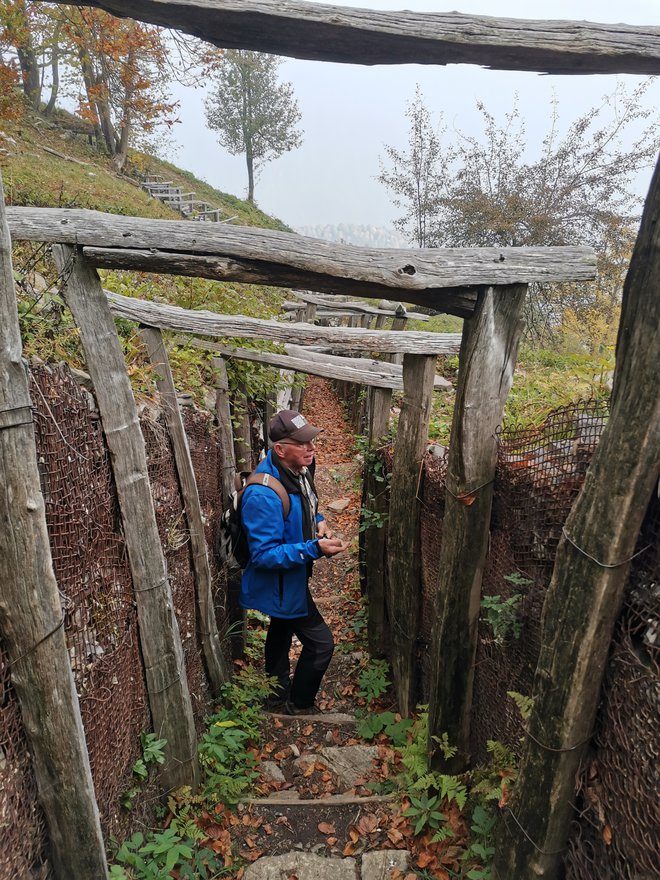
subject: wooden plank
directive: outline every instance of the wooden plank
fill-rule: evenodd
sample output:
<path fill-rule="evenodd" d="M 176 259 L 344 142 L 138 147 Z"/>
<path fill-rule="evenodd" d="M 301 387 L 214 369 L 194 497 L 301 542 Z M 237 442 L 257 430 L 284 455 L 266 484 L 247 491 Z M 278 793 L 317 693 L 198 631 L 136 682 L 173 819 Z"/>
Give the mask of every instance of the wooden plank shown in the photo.
<path fill-rule="evenodd" d="M 222 452 L 222 486 L 223 506 L 227 505 L 234 487 L 234 479 L 236 472 L 236 464 L 234 450 L 231 410 L 227 372 L 223 357 L 214 357 L 211 362 L 216 372 L 216 414 L 220 439 L 220 445 Z"/>
<path fill-rule="evenodd" d="M 174 342 L 183 346 L 189 345 L 196 348 L 217 353 L 225 357 L 261 363 L 340 381 L 348 381 L 371 387 L 378 387 L 399 390 L 403 390 L 402 367 L 387 362 L 364 358 L 344 358 L 310 350 L 301 346 L 286 346 L 296 351 L 296 355 L 286 355 L 254 349 L 227 346 L 194 337 L 177 337 Z M 452 385 L 437 375 L 434 380 L 434 387 L 443 390 Z M 460 334 L 456 334 L 456 354 L 459 349 Z"/>
<path fill-rule="evenodd" d="M 191 557 L 197 608 L 197 624 L 208 677 L 215 694 L 219 693 L 221 686 L 232 677 L 224 656 L 215 618 L 211 573 L 199 495 L 187 438 L 182 420 L 174 383 L 161 332 L 151 328 L 143 328 L 139 330 L 155 374 L 155 380 L 172 445 L 190 539 Z"/>
<path fill-rule="evenodd" d="M 367 528 L 363 533 L 363 569 L 365 590 L 368 600 L 368 638 L 369 652 L 372 657 L 385 657 L 389 641 L 389 632 L 386 621 L 386 597 L 385 593 L 386 571 L 386 550 L 388 505 L 388 485 L 383 471 L 374 472 L 375 455 L 380 453 L 388 435 L 392 396 L 389 390 L 370 388 L 368 412 L 369 416 L 368 429 L 369 454 L 365 463 L 364 476 L 363 505 L 374 525 Z"/>
<path fill-rule="evenodd" d="M 171 588 L 157 526 L 148 474 L 144 442 L 122 352 L 111 313 L 98 276 L 79 251 L 65 245 L 55 245 L 53 252 L 58 270 L 67 279 L 63 294 L 79 328 L 88 370 L 93 382 L 106 440 L 110 453 L 134 587 L 141 645 L 154 730 L 167 741 L 165 762 L 160 771 L 161 784 L 166 789 L 187 785 L 196 786 L 198 778 L 196 735 L 179 631 L 174 612 Z"/>
<path fill-rule="evenodd" d="M 594 728 L 602 679 L 631 561 L 636 551 L 643 516 L 660 477 L 660 295 L 660 159 L 655 171 L 624 288 L 610 416 L 586 475 L 584 485 L 566 521 L 543 611 L 540 653 L 533 688 L 533 705 L 518 778 L 503 816 L 506 828 L 501 837 L 495 862 L 498 875 L 513 880 L 531 877 L 552 880 L 562 875 L 561 863 L 574 808 L 577 772 Z M 658 546 L 644 550 L 653 558 Z"/>
<path fill-rule="evenodd" d="M 400 712 L 405 716 L 414 712 L 415 689 L 414 684 L 419 606 L 421 591 L 421 553 L 420 508 L 417 491 L 427 444 L 432 395 L 432 381 L 435 370 L 435 357 L 406 354 L 403 363 L 404 395 L 399 418 L 390 488 L 390 507 L 388 525 L 388 583 L 387 598 L 391 631 L 391 655 L 396 696 Z"/>
<path fill-rule="evenodd" d="M 271 0 L 141 0 L 138 11 L 142 20 L 183 31 L 224 48 L 241 48 L 305 59 L 358 64 L 475 64 L 503 70 L 524 70 L 558 74 L 630 73 L 645 75 L 660 73 L 660 28 L 575 21 L 539 21 L 446 13 L 399 11 L 377 11 L 290 0 L 285 4 Z M 135 16 L 135 4 L 129 0 L 101 0 L 96 4 L 118 16 Z M 76 0 L 75 5 L 85 5 L 85 0 Z"/>
<path fill-rule="evenodd" d="M 463 342 L 459 358 L 459 374 L 449 450 L 444 517 L 438 567 L 437 603 L 431 640 L 432 644 L 429 725 L 433 735 L 447 734 L 450 744 L 458 749 L 456 756 L 444 762 L 437 758 L 445 772 L 454 773 L 465 769 L 469 762 L 469 726 L 483 569 L 488 546 L 493 484 L 497 456 L 496 429 L 501 424 L 504 405 L 512 383 L 522 326 L 522 310 L 527 287 L 520 286 L 506 297 L 499 297 L 491 290 L 483 292 L 474 317 L 465 322 Z M 434 742 L 430 741 L 430 751 L 437 751 Z"/>
<path fill-rule="evenodd" d="M 31 754 L 30 771 L 34 772 L 39 799 L 48 826 L 49 857 L 56 880 L 69 880 L 73 877 L 107 878 L 108 873 L 103 840 L 80 710 L 63 625 L 63 612 L 53 569 L 39 474 L 27 374 L 22 361 L 22 349 L 11 259 L 11 243 L 4 213 L 4 198 L 0 177 L 0 523 L 0 630 L 8 655 L 12 683 L 20 704 L 21 714 Z M 10 766 L 8 772 L 20 772 Z"/>
<path fill-rule="evenodd" d="M 268 339 L 277 342 L 297 342 L 303 344 L 325 344 L 343 350 L 396 351 L 431 354 L 450 354 L 455 352 L 455 334 L 444 334 L 428 332 L 412 332 L 372 331 L 344 328 L 326 328 L 303 324 L 292 325 L 270 320 L 220 314 L 201 310 L 191 311 L 165 304 L 145 301 L 110 292 L 106 292 L 111 311 L 114 315 L 134 320 L 141 324 L 204 336 Z"/>

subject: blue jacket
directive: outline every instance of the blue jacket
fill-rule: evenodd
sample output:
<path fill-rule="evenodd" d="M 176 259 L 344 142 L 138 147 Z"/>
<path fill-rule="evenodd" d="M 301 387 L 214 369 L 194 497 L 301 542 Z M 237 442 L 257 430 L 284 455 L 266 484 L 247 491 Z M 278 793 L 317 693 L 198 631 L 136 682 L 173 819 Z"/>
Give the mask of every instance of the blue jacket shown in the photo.
<path fill-rule="evenodd" d="M 291 507 L 288 517 L 284 520 L 282 503 L 276 492 L 267 487 L 256 484 L 247 487 L 242 498 L 241 513 L 250 551 L 250 559 L 242 575 L 240 603 L 243 608 L 256 609 L 271 616 L 288 619 L 307 616 L 308 612 L 307 599 L 308 565 L 322 555 L 316 539 L 304 541 L 303 534 L 302 503 L 300 494 L 290 494 Z M 255 470 L 259 473 L 267 472 L 279 479 L 279 473 L 269 452 Z M 324 518 L 317 514 L 317 523 Z"/>

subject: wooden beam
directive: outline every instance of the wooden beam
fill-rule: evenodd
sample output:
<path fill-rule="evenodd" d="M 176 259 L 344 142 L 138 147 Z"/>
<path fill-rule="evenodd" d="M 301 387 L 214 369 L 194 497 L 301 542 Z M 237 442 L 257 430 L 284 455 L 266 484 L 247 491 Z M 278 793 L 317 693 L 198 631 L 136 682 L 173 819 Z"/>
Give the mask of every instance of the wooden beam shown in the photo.
<path fill-rule="evenodd" d="M 304 59 L 359 64 L 475 64 L 503 70 L 526 70 L 558 74 L 631 73 L 644 75 L 660 73 L 660 31 L 659 27 L 567 21 L 536 21 L 445 13 L 398 11 L 378 11 L 288 0 L 286 5 L 274 0 L 141 0 L 138 8 L 141 20 L 178 29 L 224 48 L 240 48 Z M 136 7 L 132 0 L 100 0 L 95 4 L 115 15 L 135 17 Z M 76 0 L 75 5 L 87 5 L 87 0 Z"/>
<path fill-rule="evenodd" d="M 254 282 L 256 276 L 243 273 L 247 264 L 254 264 L 264 283 L 373 297 L 393 296 L 443 311 L 471 313 L 476 299 L 475 287 L 519 283 L 592 280 L 596 273 L 595 253 L 591 247 L 410 249 L 406 250 L 377 249 L 335 244 L 290 233 L 245 227 L 126 217 L 81 209 L 15 208 L 6 209 L 12 239 L 68 243 L 98 249 L 95 255 L 86 250 L 85 255 L 97 266 L 163 271 L 208 277 L 214 265 L 220 267 L 218 277 Z M 126 261 L 125 248 L 136 253 Z"/>
<path fill-rule="evenodd" d="M 394 675 L 394 684 L 400 713 L 408 716 L 414 711 L 417 634 L 421 585 L 421 549 L 419 485 L 427 443 L 432 397 L 432 382 L 435 371 L 435 358 L 429 356 L 405 354 L 403 363 L 404 391 L 395 444 L 395 452 L 391 479 L 388 530 L 388 584 L 387 599 L 391 632 L 391 656 Z"/>
<path fill-rule="evenodd" d="M 402 367 L 387 362 L 364 358 L 351 358 L 335 356 L 307 349 L 301 346 L 286 346 L 296 352 L 293 356 L 253 349 L 227 346 L 194 337 L 177 337 L 175 341 L 177 345 L 193 347 L 218 354 L 224 357 L 271 365 L 276 367 L 319 376 L 325 378 L 351 382 L 369 387 L 377 387 L 403 391 Z M 434 388 L 445 390 L 450 384 L 440 376 L 434 378 Z M 460 350 L 460 344 L 457 338 L 456 353 Z"/>
<path fill-rule="evenodd" d="M 313 303 L 323 311 L 328 308 L 335 309 L 340 308 L 345 311 L 362 313 L 375 316 L 382 315 L 393 317 L 397 314 L 395 309 L 386 309 L 370 306 L 362 302 L 342 300 L 338 302 L 336 297 L 292 290 L 292 295 L 307 303 Z M 421 321 L 428 321 L 429 317 L 426 313 L 408 312 L 405 317 Z M 283 307 L 297 309 L 299 304 L 284 302 Z"/>
<path fill-rule="evenodd" d="M 11 259 L 11 243 L 4 215 L 4 199 L 0 177 L 0 524 L 0 631 L 7 650 L 12 683 L 19 701 L 31 759 L 27 772 L 34 772 L 39 800 L 47 823 L 51 869 L 56 880 L 69 880 L 74 877 L 106 878 L 108 873 L 103 839 L 80 710 L 63 624 L 63 611 L 52 563 L 43 494 L 41 490 L 27 373 L 22 360 L 22 349 Z M 23 772 L 10 764 L 8 773 Z"/>
<path fill-rule="evenodd" d="M 58 270 L 67 279 L 63 294 L 79 328 L 88 371 L 92 379 L 107 445 L 110 453 L 133 582 L 150 709 L 155 733 L 167 740 L 165 763 L 159 772 L 164 789 L 197 784 L 196 734 L 180 636 L 175 614 L 171 587 L 157 526 L 148 472 L 144 441 L 119 339 L 98 275 L 79 252 L 66 245 L 55 245 L 53 253 Z"/>
<path fill-rule="evenodd" d="M 520 286 L 506 297 L 498 297 L 492 290 L 484 291 L 473 317 L 465 322 L 459 362 L 459 375 L 451 434 L 446 482 L 446 493 L 438 571 L 436 611 L 432 633 L 431 679 L 429 709 L 429 736 L 447 734 L 450 745 L 458 749 L 457 754 L 443 764 L 443 772 L 454 773 L 463 771 L 469 762 L 469 728 L 483 569 L 489 540 L 493 485 L 497 456 L 496 431 L 502 420 L 504 405 L 512 383 L 522 326 L 522 310 L 526 292 L 526 286 Z M 438 751 L 434 740 L 429 739 L 429 753 Z"/>
<path fill-rule="evenodd" d="M 660 159 L 655 171 L 624 288 L 610 416 L 586 475 L 584 485 L 565 523 L 543 609 L 540 653 L 533 686 L 533 706 L 519 774 L 510 803 L 503 811 L 504 826 L 495 859 L 497 875 L 512 880 L 531 877 L 552 880 L 562 875 L 561 862 L 574 809 L 577 771 L 593 731 L 603 675 L 631 561 L 638 548 L 651 555 L 650 565 L 658 547 L 637 548 L 641 523 L 660 474 L 660 218 Z"/>
<path fill-rule="evenodd" d="M 161 404 L 172 445 L 190 541 L 192 569 L 194 577 L 198 632 L 203 652 L 207 674 L 215 696 L 219 693 L 221 686 L 232 677 L 224 656 L 216 622 L 213 598 L 212 579 L 199 495 L 188 442 L 182 419 L 171 369 L 160 330 L 150 328 L 141 328 L 140 333 L 154 371 Z"/>
<path fill-rule="evenodd" d="M 326 328 L 303 324 L 291 325 L 275 321 L 238 316 L 224 315 L 206 311 L 191 311 L 165 304 L 149 302 L 105 291 L 113 315 L 134 320 L 141 324 L 198 335 L 225 338 L 237 337 L 267 339 L 278 342 L 297 342 L 303 344 L 328 344 L 337 349 L 347 350 L 396 351 L 430 354 L 455 353 L 455 334 L 447 334 L 414 332 L 404 333 L 341 328 Z"/>

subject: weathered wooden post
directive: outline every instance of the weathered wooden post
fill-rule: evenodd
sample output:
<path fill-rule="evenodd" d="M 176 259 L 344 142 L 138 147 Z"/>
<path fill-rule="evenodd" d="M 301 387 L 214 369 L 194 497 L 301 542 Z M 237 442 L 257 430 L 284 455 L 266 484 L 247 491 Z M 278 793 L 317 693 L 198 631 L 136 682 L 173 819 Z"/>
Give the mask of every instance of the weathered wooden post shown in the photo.
<path fill-rule="evenodd" d="M 655 171 L 624 288 L 610 416 L 588 470 L 583 487 L 567 519 L 557 551 L 553 575 L 543 608 L 541 646 L 533 689 L 533 707 L 519 775 L 510 803 L 504 808 L 501 834 L 495 861 L 498 876 L 513 880 L 531 877 L 547 880 L 559 879 L 573 807 L 576 774 L 586 745 L 592 735 L 604 669 L 631 561 L 646 508 L 660 476 L 660 218 L 660 159 Z M 655 552 L 650 546 L 640 552 Z"/>
<path fill-rule="evenodd" d="M 240 383 L 232 398 L 233 406 L 233 418 L 232 423 L 235 427 L 233 432 L 235 460 L 239 471 L 248 473 L 252 471 L 252 454 L 251 427 L 247 391 Z"/>
<path fill-rule="evenodd" d="M 394 682 L 400 712 L 406 716 L 414 710 L 414 684 L 419 606 L 421 591 L 421 554 L 420 509 L 417 490 L 421 477 L 428 435 L 436 360 L 436 356 L 404 354 L 403 363 L 404 393 L 397 432 L 390 491 L 390 512 L 388 524 L 388 588 L 387 597 L 390 625 Z"/>
<path fill-rule="evenodd" d="M 0 584 L 0 626 L 11 666 L 11 680 L 19 700 L 41 804 L 47 823 L 52 867 L 57 880 L 68 880 L 75 877 L 106 878 L 108 874 L 104 845 L 79 706 L 63 625 L 64 619 L 52 563 L 39 475 L 27 375 L 24 367 L 11 260 L 11 247 L 0 177 Z"/>
<path fill-rule="evenodd" d="M 63 295 L 78 325 L 111 458 L 133 581 L 149 699 L 155 733 L 167 740 L 166 759 L 160 774 L 162 785 L 167 789 L 188 785 L 196 786 L 198 778 L 196 735 L 179 631 L 174 612 L 171 587 L 157 526 L 148 474 L 144 442 L 122 352 L 109 306 L 98 275 L 79 250 L 67 245 L 54 245 L 53 252 L 58 269 L 66 279 Z"/>
<path fill-rule="evenodd" d="M 436 614 L 432 634 L 431 676 L 429 710 L 429 736 L 447 734 L 449 743 L 458 749 L 456 756 L 443 764 L 447 772 L 460 772 L 469 762 L 469 728 L 483 568 L 488 545 L 493 487 L 497 455 L 496 430 L 501 423 L 504 405 L 512 383 L 522 326 L 521 316 L 527 285 L 513 285 L 509 287 L 487 288 L 480 291 L 474 315 L 465 321 L 459 360 L 460 364 L 447 467 L 445 506 L 440 554 Z M 436 752 L 435 742 L 429 739 L 429 752 Z"/>
<path fill-rule="evenodd" d="M 161 331 L 154 328 L 142 327 L 140 333 L 155 373 L 155 379 L 172 445 L 190 538 L 192 567 L 194 578 L 199 632 L 207 671 L 213 690 L 217 694 L 222 684 L 230 679 L 231 675 L 224 657 L 216 622 L 212 588 L 212 579 L 198 490 L 188 444 L 177 398 L 176 391 Z"/>
<path fill-rule="evenodd" d="M 364 531 L 363 550 L 363 572 L 368 604 L 368 642 L 370 654 L 374 657 L 384 657 L 387 648 L 388 636 L 385 613 L 385 598 L 386 563 L 385 552 L 387 532 L 388 494 L 387 483 L 382 472 L 382 479 L 375 479 L 373 468 L 373 456 L 385 441 L 388 436 L 392 389 L 370 387 L 369 392 L 368 456 L 365 463 L 363 496 L 365 510 L 374 523 Z"/>
<path fill-rule="evenodd" d="M 391 329 L 394 331 L 404 331 L 408 320 L 406 314 L 406 308 L 400 303 L 398 303 L 395 308 L 395 316 L 392 320 L 392 325 Z M 391 362 L 397 364 L 402 364 L 402 355 L 399 353 L 394 353 L 391 357 Z"/>
<path fill-rule="evenodd" d="M 223 357 L 213 357 L 212 364 L 217 371 L 216 398 L 216 415 L 219 427 L 222 456 L 222 491 L 223 507 L 227 506 L 235 488 L 236 466 L 228 380 L 226 367 Z M 241 582 L 241 571 L 226 570 L 226 618 L 228 626 L 232 657 L 239 657 L 243 654 L 245 640 L 246 612 L 239 606 L 239 597 Z"/>

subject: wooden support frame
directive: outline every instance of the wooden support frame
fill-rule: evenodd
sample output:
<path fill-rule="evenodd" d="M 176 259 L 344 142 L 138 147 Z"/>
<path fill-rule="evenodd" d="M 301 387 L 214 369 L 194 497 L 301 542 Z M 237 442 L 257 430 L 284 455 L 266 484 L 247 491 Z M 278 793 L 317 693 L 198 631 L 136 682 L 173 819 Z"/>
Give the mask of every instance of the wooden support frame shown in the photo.
<path fill-rule="evenodd" d="M 458 749 L 457 754 L 441 763 L 445 772 L 454 773 L 465 769 L 469 762 L 469 726 L 483 567 L 488 546 L 493 485 L 497 456 L 496 431 L 502 420 L 504 405 L 511 386 L 522 329 L 522 311 L 527 289 L 524 284 L 504 295 L 490 288 L 482 291 L 475 315 L 465 322 L 459 359 L 460 367 L 449 450 L 442 538 L 440 549 L 436 612 L 432 634 L 431 676 L 429 710 L 429 737 L 447 734 L 450 745 Z M 437 752 L 434 740 L 429 739 L 429 753 Z"/>
<path fill-rule="evenodd" d="M 171 587 L 157 526 L 148 474 L 144 442 L 122 352 L 111 313 L 98 275 L 78 250 L 66 245 L 55 245 L 53 251 L 58 270 L 67 280 L 63 294 L 78 326 L 111 458 L 134 587 L 141 645 L 153 724 L 156 733 L 167 740 L 166 758 L 160 772 L 161 784 L 167 789 L 188 785 L 196 787 L 198 779 L 196 734 L 179 630 L 174 613 Z"/>
<path fill-rule="evenodd" d="M 594 727 L 602 678 L 631 560 L 634 554 L 644 513 L 660 476 L 660 162 L 658 160 L 624 288 L 610 416 L 586 475 L 584 485 L 566 521 L 543 611 L 540 653 L 533 688 L 533 704 L 520 769 L 510 804 L 505 808 L 495 864 L 498 875 L 509 880 L 558 880 L 572 817 L 577 771 Z"/>
<path fill-rule="evenodd" d="M 387 602 L 390 623 L 394 684 L 400 713 L 408 716 L 414 709 L 418 617 L 421 592 L 421 547 L 419 487 L 428 435 L 436 357 L 406 354 L 403 363 L 404 391 L 395 445 L 395 454 L 391 478 L 388 529 L 388 579 Z"/>
<path fill-rule="evenodd" d="M 170 366 L 161 332 L 152 328 L 140 328 L 140 335 L 146 348 L 153 368 L 168 431 L 171 439 L 190 540 L 192 569 L 194 578 L 197 609 L 197 624 L 208 677 L 214 693 L 218 694 L 221 686 L 232 677 L 224 656 L 216 622 L 213 596 L 212 579 L 198 489 L 187 439 L 184 428 Z"/>
<path fill-rule="evenodd" d="M 0 522 L 0 625 L 11 668 L 11 681 L 17 695 L 32 757 L 32 765 L 49 834 L 51 864 L 56 880 L 69 880 L 73 877 L 107 878 L 108 870 L 81 714 L 63 626 L 63 612 L 53 568 L 39 473 L 27 374 L 22 361 L 22 349 L 11 259 L 11 244 L 4 214 L 4 200 L 0 177 Z"/>

